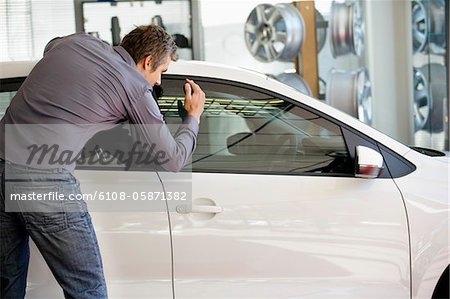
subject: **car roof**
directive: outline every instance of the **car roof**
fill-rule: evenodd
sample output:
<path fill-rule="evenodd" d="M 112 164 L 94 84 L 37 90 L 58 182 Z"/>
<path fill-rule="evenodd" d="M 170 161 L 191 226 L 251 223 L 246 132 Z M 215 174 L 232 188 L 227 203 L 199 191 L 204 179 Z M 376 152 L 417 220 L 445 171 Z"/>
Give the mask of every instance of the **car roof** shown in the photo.
<path fill-rule="evenodd" d="M 263 88 L 295 100 L 324 113 L 352 127 L 376 140 L 382 144 L 395 151 L 402 156 L 409 152 L 410 148 L 367 125 L 361 122 L 355 118 L 322 102 L 307 95 L 301 93 L 295 89 L 264 74 L 251 70 L 215 63 L 200 61 L 195 61 L 179 60 L 179 61 L 171 63 L 166 74 L 193 77 L 214 78 L 251 85 L 257 88 Z M 19 77 L 26 77 L 38 61 L 23 61 L 21 62 L 4 62 L 0 63 L 0 79 Z"/>
<path fill-rule="evenodd" d="M 1 62 L 0 65 L 0 79 L 13 78 L 22 77 L 26 77 L 30 72 L 35 65 L 36 65 L 37 61 L 12 61 L 10 62 Z"/>

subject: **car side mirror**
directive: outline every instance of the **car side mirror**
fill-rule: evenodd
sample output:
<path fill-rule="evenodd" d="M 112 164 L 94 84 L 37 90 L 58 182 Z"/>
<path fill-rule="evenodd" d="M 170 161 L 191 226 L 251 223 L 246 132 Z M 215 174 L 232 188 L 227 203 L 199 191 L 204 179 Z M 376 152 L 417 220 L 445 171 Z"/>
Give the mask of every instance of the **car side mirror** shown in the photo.
<path fill-rule="evenodd" d="M 355 176 L 359 178 L 364 178 L 371 179 L 379 177 L 383 169 L 383 159 L 382 155 L 378 152 L 370 148 L 360 145 L 356 147 L 355 156 L 356 154 L 355 163 Z"/>

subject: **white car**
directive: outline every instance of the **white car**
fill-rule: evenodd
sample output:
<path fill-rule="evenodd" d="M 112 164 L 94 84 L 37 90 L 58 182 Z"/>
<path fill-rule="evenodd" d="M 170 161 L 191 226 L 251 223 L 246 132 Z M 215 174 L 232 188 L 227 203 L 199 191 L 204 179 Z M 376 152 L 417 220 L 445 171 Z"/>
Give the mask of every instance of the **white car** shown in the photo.
<path fill-rule="evenodd" d="M 160 211 L 91 212 L 101 249 L 110 298 L 290 298 L 448 298 L 450 249 L 449 242 L 449 190 L 450 160 L 436 151 L 410 148 L 339 111 L 262 74 L 246 70 L 201 62 L 180 62 L 173 63 L 163 78 L 163 93 L 158 102 L 168 124 L 181 123 L 177 108 L 177 99 L 184 99 L 182 86 L 186 77 L 193 79 L 205 90 L 207 101 L 201 122 L 197 148 L 187 171 L 175 174 L 142 169 L 127 169 L 121 165 L 87 165 L 77 168 L 75 175 L 80 180 L 83 192 L 87 194 L 97 191 L 137 193 L 144 192 L 175 192 L 180 180 L 192 188 L 192 202 L 166 200 Z M 28 280 L 27 298 L 59 298 L 63 295 L 37 249 L 33 248 Z M 30 70 L 31 65 L 9 64 L 0 66 L 2 101 L 5 105 Z"/>

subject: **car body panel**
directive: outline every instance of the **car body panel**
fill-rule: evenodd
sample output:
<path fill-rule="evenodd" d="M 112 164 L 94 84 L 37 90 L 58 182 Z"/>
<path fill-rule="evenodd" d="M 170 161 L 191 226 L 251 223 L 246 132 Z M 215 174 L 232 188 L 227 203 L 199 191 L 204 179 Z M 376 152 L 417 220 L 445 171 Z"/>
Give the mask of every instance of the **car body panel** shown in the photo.
<path fill-rule="evenodd" d="M 411 235 L 412 272 L 413 286 L 412 294 L 414 298 L 431 298 L 436 282 L 450 263 L 450 245 L 449 238 L 450 216 L 449 202 L 450 192 L 450 157 L 429 157 L 413 151 L 405 156 L 416 164 L 417 170 L 409 175 L 395 180 L 403 194 L 407 208 Z"/>
<path fill-rule="evenodd" d="M 10 62 L 6 62 L 0 63 L 0 79 L 11 78 L 26 77 L 31 71 L 35 65 L 38 61 L 12 61 Z"/>
<path fill-rule="evenodd" d="M 181 215 L 175 212 L 171 212 L 174 247 L 175 282 L 177 298 L 306 298 L 335 298 L 338 294 L 344 298 L 361 298 L 376 290 L 377 297 L 409 298 L 409 251 L 406 214 L 400 193 L 392 180 L 372 180 L 352 178 L 329 178 L 305 176 L 288 176 L 215 174 L 193 173 L 193 206 L 200 199 L 208 199 L 223 208 L 223 212 L 204 220 L 200 214 Z"/>
<path fill-rule="evenodd" d="M 172 298 L 172 272 L 170 236 L 167 211 L 154 211 L 150 210 L 139 212 L 125 206 L 121 212 L 113 211 L 100 204 L 90 201 L 88 205 L 100 248 L 108 289 L 108 293 L 111 298 L 137 298 L 148 293 L 151 289 L 152 298 Z M 105 193 L 123 192 L 128 195 L 132 196 L 133 192 L 149 191 L 153 192 L 164 191 L 155 172 L 104 171 L 76 170 L 75 175 L 80 182 L 83 194 L 91 194 L 103 192 L 104 198 L 113 198 Z M 47 267 L 42 257 L 33 245 L 28 280 L 27 298 L 62 298 L 62 292 Z M 98 202 L 100 197 L 96 197 Z"/>

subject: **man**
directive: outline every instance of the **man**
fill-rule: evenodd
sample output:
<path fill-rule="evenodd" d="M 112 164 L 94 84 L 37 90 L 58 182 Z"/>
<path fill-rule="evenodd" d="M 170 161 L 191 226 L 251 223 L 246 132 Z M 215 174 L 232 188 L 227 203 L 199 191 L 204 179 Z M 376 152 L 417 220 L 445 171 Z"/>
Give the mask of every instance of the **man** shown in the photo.
<path fill-rule="evenodd" d="M 7 200 L 4 195 L 12 192 L 29 194 L 46 193 L 57 190 L 67 196 L 72 193 L 80 193 L 78 181 L 72 175 L 76 163 L 53 166 L 40 163 L 38 156 L 30 157 L 28 148 L 23 147 L 24 142 L 46 144 L 58 143 L 59 150 L 78 153 L 89 138 L 98 132 L 125 120 L 138 124 L 143 124 L 142 129 L 146 141 L 156 143 L 157 149 L 166 153 L 166 163 L 161 166 L 170 171 L 179 171 L 187 162 L 195 147 L 199 124 L 206 96 L 196 83 L 188 79 L 185 85 L 185 107 L 187 114 L 174 137 L 164 124 L 163 118 L 152 95 L 153 86 L 161 84 L 161 74 L 167 70 L 171 61 L 176 60 L 176 46 L 171 36 L 160 27 L 151 25 L 138 27 L 125 36 L 119 47 L 112 47 L 100 40 L 86 34 L 75 34 L 50 41 L 44 52 L 44 56 L 31 72 L 14 98 L 0 123 L 0 169 L 2 178 L 1 197 L 1 298 L 21 298 L 25 296 L 26 280 L 29 257 L 28 238 L 32 238 L 64 292 L 65 298 L 108 298 L 101 258 L 94 230 L 84 202 L 63 201 L 60 210 L 25 211 L 21 205 L 16 212 L 9 212 Z M 23 129 L 19 124 L 33 124 L 33 133 Z M 14 128 L 12 137 L 5 133 L 10 126 Z M 20 177 L 21 184 L 7 182 L 14 181 L 15 176 Z M 66 128 L 59 133 L 53 128 Z M 53 134 L 40 134 L 49 131 Z"/>

